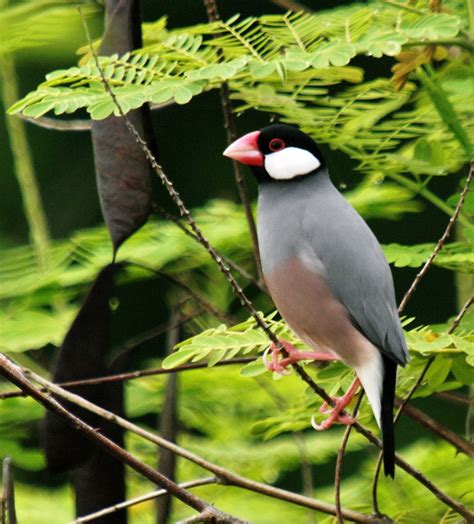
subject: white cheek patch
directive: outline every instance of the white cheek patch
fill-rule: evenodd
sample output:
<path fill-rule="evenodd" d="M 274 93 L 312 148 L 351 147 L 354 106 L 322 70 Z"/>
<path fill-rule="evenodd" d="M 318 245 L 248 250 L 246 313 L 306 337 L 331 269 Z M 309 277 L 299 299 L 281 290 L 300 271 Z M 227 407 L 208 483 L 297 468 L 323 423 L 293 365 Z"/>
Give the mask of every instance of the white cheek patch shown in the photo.
<path fill-rule="evenodd" d="M 313 154 L 306 150 L 294 147 L 288 147 L 282 150 L 272 153 L 265 156 L 265 168 L 267 172 L 273 179 L 280 180 L 288 180 L 292 178 L 310 173 L 319 167 L 321 163 Z"/>

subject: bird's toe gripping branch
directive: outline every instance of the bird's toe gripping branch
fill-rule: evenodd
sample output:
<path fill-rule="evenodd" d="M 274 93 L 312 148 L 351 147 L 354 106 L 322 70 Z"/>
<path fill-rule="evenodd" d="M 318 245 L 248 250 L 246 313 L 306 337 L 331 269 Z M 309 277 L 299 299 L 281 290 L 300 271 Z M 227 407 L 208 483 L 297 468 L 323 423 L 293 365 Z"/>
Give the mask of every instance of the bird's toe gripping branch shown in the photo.
<path fill-rule="evenodd" d="M 331 361 L 340 360 L 338 356 L 329 353 L 310 351 L 301 351 L 296 349 L 293 345 L 286 341 L 280 339 L 280 342 L 288 354 L 288 357 L 279 358 L 280 356 L 280 348 L 273 343 L 265 351 L 263 355 L 263 361 L 266 367 L 269 371 L 273 371 L 283 375 L 288 373 L 287 367 L 299 361 L 304 360 Z M 271 352 L 271 361 L 269 362 L 267 357 L 269 352 Z"/>
<path fill-rule="evenodd" d="M 280 359 L 280 348 L 272 343 L 265 351 L 263 355 L 263 362 L 268 370 L 284 375 L 289 373 L 287 368 L 298 361 L 305 360 L 330 361 L 341 360 L 338 356 L 328 353 L 299 351 L 293 345 L 286 341 L 280 340 L 281 344 L 289 355 Z M 346 425 L 354 424 L 355 420 L 352 416 L 345 414 L 341 416 L 341 413 L 351 401 L 360 386 L 360 382 L 357 377 L 348 390 L 342 397 L 334 399 L 335 403 L 334 407 L 329 406 L 327 402 L 324 402 L 320 409 L 322 413 L 329 413 L 329 417 L 320 424 L 317 424 L 313 416 L 311 423 L 314 429 L 321 431 L 327 430 L 335 423 Z M 268 360 L 268 353 L 271 353 L 271 361 Z"/>
<path fill-rule="evenodd" d="M 350 425 L 355 422 L 355 418 L 349 415 L 341 415 L 341 413 L 347 406 L 349 404 L 356 393 L 360 385 L 360 381 L 357 377 L 351 385 L 347 392 L 341 398 L 334 398 L 335 405 L 332 409 L 325 401 L 319 410 L 323 413 L 329 413 L 328 418 L 324 420 L 321 424 L 317 424 L 313 415 L 311 424 L 314 429 L 318 431 L 323 431 L 328 429 L 335 423 L 346 425 Z"/>

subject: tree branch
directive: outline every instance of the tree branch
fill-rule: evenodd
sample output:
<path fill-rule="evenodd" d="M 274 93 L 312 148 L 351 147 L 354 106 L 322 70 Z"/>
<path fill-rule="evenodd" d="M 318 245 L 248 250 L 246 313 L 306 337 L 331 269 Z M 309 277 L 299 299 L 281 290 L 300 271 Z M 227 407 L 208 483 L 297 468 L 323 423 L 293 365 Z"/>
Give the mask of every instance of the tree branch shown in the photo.
<path fill-rule="evenodd" d="M 74 415 L 67 410 L 56 400 L 50 396 L 43 393 L 28 380 L 22 370 L 8 359 L 4 354 L 0 353 L 0 372 L 9 380 L 27 393 L 46 408 L 60 416 L 65 422 L 79 431 L 86 437 L 105 450 L 105 451 L 164 489 L 190 507 L 200 512 L 207 511 L 212 512 L 216 522 L 242 524 L 242 521 L 221 512 L 201 499 L 184 489 L 144 463 Z M 47 381 L 43 381 L 43 385 L 49 385 L 48 389 L 64 392 L 61 388 L 54 387 Z M 37 382 L 41 383 L 42 379 L 33 373 L 28 372 Z M 81 399 L 87 403 L 93 405 L 84 399 Z M 64 398 L 66 395 L 57 395 Z M 114 417 L 113 413 L 107 412 Z M 74 397 L 82 398 L 75 395 Z"/>
<path fill-rule="evenodd" d="M 237 264 L 231 259 L 220 253 L 221 259 L 244 278 L 260 289 L 264 293 L 268 295 L 268 290 L 259 282 L 248 272 L 243 268 Z M 169 213 L 161 207 L 153 203 L 152 208 L 161 215 L 161 216 L 170 220 L 176 225 L 187 235 L 192 238 L 199 243 L 200 242 L 196 235 L 185 226 L 182 223 L 179 218 Z"/>
<path fill-rule="evenodd" d="M 126 500 L 122 502 L 106 508 L 104 508 L 99 511 L 80 517 L 73 521 L 73 524 L 80 524 L 91 521 L 129 507 L 163 496 L 169 493 L 165 490 L 161 489 L 149 493 L 132 499 Z M 181 488 L 186 489 L 204 485 L 212 484 L 217 482 L 216 477 L 210 477 L 206 478 L 198 479 L 185 482 L 178 484 Z"/>
<path fill-rule="evenodd" d="M 92 119 L 73 119 L 67 120 L 51 117 L 44 116 L 32 118 L 33 117 L 28 117 L 18 112 L 15 116 L 27 122 L 39 127 L 46 129 L 57 131 L 84 132 L 85 131 L 90 132 L 92 127 Z M 175 104 L 174 99 L 167 102 L 159 104 L 154 104 L 150 103 L 149 106 L 150 110 L 155 110 L 170 106 Z"/>
<path fill-rule="evenodd" d="M 434 419 L 423 412 L 411 404 L 407 403 L 404 407 L 404 412 L 409 416 L 444 440 L 448 442 L 456 448 L 460 452 L 465 454 L 472 459 L 474 459 L 474 445 L 462 437 L 458 435 L 439 423 Z M 401 406 L 402 402 L 400 401 L 396 401 L 397 406 Z"/>
<path fill-rule="evenodd" d="M 405 294 L 399 306 L 398 311 L 400 314 L 404 310 L 408 302 L 411 298 L 421 280 L 429 270 L 434 260 L 442 249 L 445 243 L 449 237 L 458 218 L 465 201 L 466 196 L 469 190 L 470 184 L 474 175 L 474 162 L 471 163 L 465 186 L 462 191 L 454 212 L 450 219 L 444 232 L 438 241 L 432 253 L 422 268 L 416 276 L 413 282 L 408 290 Z"/>
<path fill-rule="evenodd" d="M 140 436 L 145 439 L 178 455 L 194 463 L 214 474 L 222 484 L 228 484 L 292 503 L 326 513 L 335 515 L 336 510 L 334 505 L 283 490 L 254 481 L 233 473 L 220 466 L 216 465 L 152 432 L 144 429 L 132 423 L 126 419 L 108 411 L 73 393 L 67 391 L 55 384 L 30 371 L 26 371 L 33 381 L 38 383 L 55 395 L 83 408 Z M 351 510 L 342 509 L 344 515 L 349 521 L 367 523 L 373 522 L 373 518 Z"/>
<path fill-rule="evenodd" d="M 184 365 L 169 369 L 158 368 L 146 370 L 139 370 L 123 373 L 110 375 L 94 378 L 57 383 L 57 385 L 65 388 L 69 387 L 85 385 L 92 385 L 131 380 L 150 376 L 171 374 L 185 371 L 205 368 L 209 367 L 207 362 L 184 364 Z M 227 360 L 223 360 L 215 364 L 213 367 L 219 367 L 228 365 L 245 364 L 254 361 L 256 357 L 241 357 Z M 11 398 L 29 396 L 23 391 L 9 391 L 0 393 L 0 400 Z M 48 390 L 43 387 L 40 391 L 44 393 Z"/>
<path fill-rule="evenodd" d="M 474 399 L 471 399 L 466 396 L 458 394 L 447 392 L 438 392 L 434 394 L 437 396 L 437 397 L 446 401 L 465 406 L 470 406 L 474 404 Z"/>
<path fill-rule="evenodd" d="M 189 286 L 180 280 L 157 269 L 148 266 L 141 263 L 130 260 L 130 263 L 134 265 L 161 277 L 167 280 L 175 286 L 180 288 L 206 310 L 213 316 L 227 324 L 232 324 L 235 320 L 215 308 L 210 302 L 190 288 Z"/>

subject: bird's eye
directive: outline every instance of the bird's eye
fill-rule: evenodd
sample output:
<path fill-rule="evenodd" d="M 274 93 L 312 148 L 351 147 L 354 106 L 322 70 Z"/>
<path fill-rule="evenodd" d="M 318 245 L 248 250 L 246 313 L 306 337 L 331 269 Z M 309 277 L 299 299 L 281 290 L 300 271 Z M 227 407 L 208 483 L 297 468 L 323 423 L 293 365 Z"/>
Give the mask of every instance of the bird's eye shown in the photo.
<path fill-rule="evenodd" d="M 269 149 L 274 152 L 282 150 L 286 145 L 284 141 L 282 139 L 278 138 L 275 138 L 271 140 L 269 144 Z"/>

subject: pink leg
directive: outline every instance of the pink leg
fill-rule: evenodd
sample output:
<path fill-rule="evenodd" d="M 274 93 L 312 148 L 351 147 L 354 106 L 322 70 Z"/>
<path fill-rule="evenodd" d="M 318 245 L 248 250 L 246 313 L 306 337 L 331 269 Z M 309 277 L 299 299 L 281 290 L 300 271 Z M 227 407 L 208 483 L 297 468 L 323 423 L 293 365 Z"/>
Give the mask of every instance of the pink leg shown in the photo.
<path fill-rule="evenodd" d="M 360 386 L 360 380 L 356 378 L 347 391 L 342 397 L 334 399 L 335 401 L 335 407 L 331 409 L 329 417 L 319 425 L 314 421 L 314 416 L 311 422 L 314 429 L 321 431 L 327 430 L 335 423 L 346 425 L 350 425 L 354 423 L 355 419 L 349 415 L 342 415 L 340 414 L 350 402 Z M 321 412 L 326 413 L 330 408 L 326 402 L 324 402 L 320 409 Z"/>
<path fill-rule="evenodd" d="M 307 360 L 330 361 L 340 360 L 339 357 L 331 354 L 322 352 L 302 351 L 297 350 L 293 345 L 285 341 L 281 340 L 282 345 L 288 353 L 288 357 L 285 357 L 280 360 L 278 359 L 280 350 L 273 342 L 268 349 L 264 352 L 263 359 L 264 363 L 268 370 L 278 372 L 276 373 L 285 374 L 286 368 L 292 364 L 302 360 Z M 266 356 L 271 350 L 272 356 L 272 361 L 268 362 Z"/>

